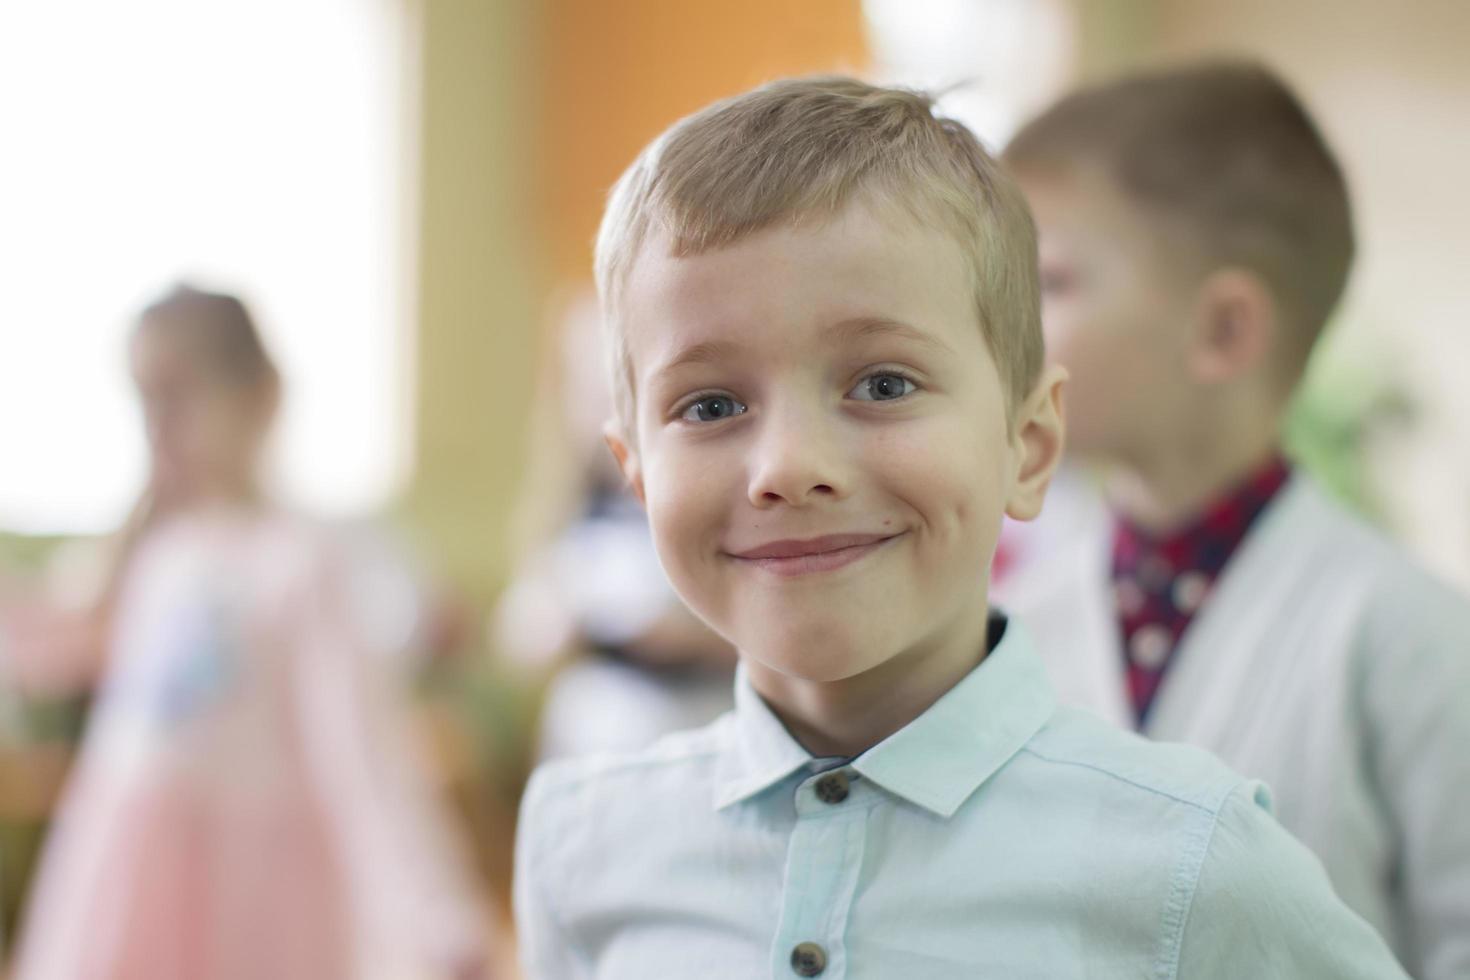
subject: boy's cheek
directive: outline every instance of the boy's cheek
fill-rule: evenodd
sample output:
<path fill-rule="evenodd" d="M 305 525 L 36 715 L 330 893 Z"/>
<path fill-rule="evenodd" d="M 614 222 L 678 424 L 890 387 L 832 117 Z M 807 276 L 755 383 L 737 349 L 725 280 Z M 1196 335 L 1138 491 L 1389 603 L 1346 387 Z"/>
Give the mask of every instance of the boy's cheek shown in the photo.
<path fill-rule="evenodd" d="M 707 561 L 717 554 L 724 543 L 727 521 L 716 490 L 693 482 L 681 485 L 673 485 L 657 480 L 657 474 L 650 472 L 646 484 L 646 508 L 660 555 L 667 566 L 696 567 L 697 562 Z"/>

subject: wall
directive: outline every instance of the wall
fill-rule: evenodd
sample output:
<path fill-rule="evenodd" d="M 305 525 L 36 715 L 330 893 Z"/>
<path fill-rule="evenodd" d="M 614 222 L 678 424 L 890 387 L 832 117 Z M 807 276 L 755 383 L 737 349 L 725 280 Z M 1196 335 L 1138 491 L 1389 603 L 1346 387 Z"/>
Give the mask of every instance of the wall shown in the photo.
<path fill-rule="evenodd" d="M 529 5 L 498 0 L 417 0 L 417 36 L 411 40 L 419 64 L 416 286 L 416 376 L 413 478 L 400 510 L 437 563 L 476 599 L 488 599 L 504 577 L 507 517 L 517 490 L 524 443 L 520 427 L 530 398 L 541 251 L 528 198 L 534 161 L 530 143 L 535 124 L 537 22 Z"/>
<path fill-rule="evenodd" d="M 858 0 L 746 0 L 740 3 L 703 3 L 684 0 L 546 0 L 541 199 L 553 278 L 580 282 L 590 276 L 591 244 L 608 188 L 643 146 L 673 121 L 715 100 L 779 76 L 864 68 L 867 59 Z"/>

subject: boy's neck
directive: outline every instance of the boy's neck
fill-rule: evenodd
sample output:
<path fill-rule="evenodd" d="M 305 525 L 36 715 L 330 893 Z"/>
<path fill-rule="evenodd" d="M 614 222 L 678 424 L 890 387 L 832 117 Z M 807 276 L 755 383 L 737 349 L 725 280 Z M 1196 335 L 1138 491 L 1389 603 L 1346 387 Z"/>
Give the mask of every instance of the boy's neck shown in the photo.
<path fill-rule="evenodd" d="M 1152 457 L 1116 463 L 1108 468 L 1104 481 L 1110 506 L 1130 522 L 1148 533 L 1161 534 L 1179 528 L 1204 511 L 1211 503 L 1250 476 L 1279 450 L 1279 433 L 1274 427 L 1253 432 L 1228 434 L 1197 440 L 1192 451 L 1158 453 Z"/>
<path fill-rule="evenodd" d="M 987 654 L 988 610 L 984 578 L 976 583 L 980 600 L 968 608 L 941 637 L 904 652 L 867 671 L 839 681 L 823 682 L 800 679 L 769 669 L 752 657 L 743 657 L 750 682 L 795 739 L 815 757 L 854 757 L 908 725 L 968 675 Z"/>

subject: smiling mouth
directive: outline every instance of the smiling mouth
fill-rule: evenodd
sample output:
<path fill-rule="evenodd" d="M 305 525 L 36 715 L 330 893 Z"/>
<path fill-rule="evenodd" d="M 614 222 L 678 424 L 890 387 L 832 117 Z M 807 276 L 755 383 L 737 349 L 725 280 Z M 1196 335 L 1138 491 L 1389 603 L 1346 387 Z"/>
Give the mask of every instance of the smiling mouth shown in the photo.
<path fill-rule="evenodd" d="M 805 540 L 786 540 L 773 542 L 742 552 L 729 554 L 737 562 L 750 565 L 779 576 L 790 577 L 835 570 L 857 561 L 899 537 L 902 533 L 882 535 L 834 535 Z"/>

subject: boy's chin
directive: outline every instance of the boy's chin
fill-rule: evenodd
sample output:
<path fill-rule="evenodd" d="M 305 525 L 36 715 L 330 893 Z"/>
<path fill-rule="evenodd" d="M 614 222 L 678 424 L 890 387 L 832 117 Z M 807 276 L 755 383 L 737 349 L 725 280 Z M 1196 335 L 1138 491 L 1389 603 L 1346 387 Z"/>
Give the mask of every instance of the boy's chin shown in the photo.
<path fill-rule="evenodd" d="M 767 643 L 758 649 L 744 648 L 743 657 L 759 663 L 762 667 L 791 679 L 811 683 L 835 683 L 847 680 L 879 665 L 887 659 L 875 645 L 871 637 L 862 640 L 840 635 L 827 636 L 820 644 L 802 643 L 771 645 Z"/>

